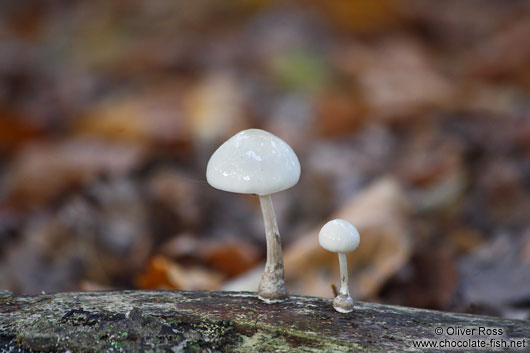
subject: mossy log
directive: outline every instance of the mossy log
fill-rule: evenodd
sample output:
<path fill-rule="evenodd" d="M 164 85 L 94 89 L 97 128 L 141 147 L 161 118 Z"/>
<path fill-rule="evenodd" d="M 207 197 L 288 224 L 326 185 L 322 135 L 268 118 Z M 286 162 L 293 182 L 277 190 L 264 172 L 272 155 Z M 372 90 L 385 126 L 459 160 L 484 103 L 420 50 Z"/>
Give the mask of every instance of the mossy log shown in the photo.
<path fill-rule="evenodd" d="M 48 294 L 33 296 L 15 296 L 8 292 L 0 292 L 0 352 L 272 352 L 415 352 L 428 350 L 414 347 L 413 340 L 455 340 L 474 339 L 508 341 L 521 340 L 527 346 L 518 351 L 529 351 L 530 322 L 526 321 L 432 311 L 360 302 L 355 302 L 355 310 L 348 314 L 337 313 L 332 307 L 332 299 L 292 296 L 285 302 L 277 304 L 266 304 L 258 300 L 255 293 L 237 292 L 135 291 L 103 291 Z M 460 336 L 450 333 L 458 329 L 475 329 L 472 335 Z M 503 330 L 501 335 L 483 332 L 478 332 L 479 328 Z M 441 335 L 436 334 L 439 327 L 443 331 Z M 476 351 L 490 351 L 484 348 Z"/>

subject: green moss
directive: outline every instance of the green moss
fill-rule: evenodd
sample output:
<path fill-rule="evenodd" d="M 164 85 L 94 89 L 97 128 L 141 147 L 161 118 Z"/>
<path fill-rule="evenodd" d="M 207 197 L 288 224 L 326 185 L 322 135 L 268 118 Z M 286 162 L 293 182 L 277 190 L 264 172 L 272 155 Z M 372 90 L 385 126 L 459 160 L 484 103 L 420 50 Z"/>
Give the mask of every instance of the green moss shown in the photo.
<path fill-rule="evenodd" d="M 119 349 L 123 348 L 124 345 L 123 342 L 119 342 L 113 341 L 114 342 L 110 342 L 109 345 L 112 348 Z"/>
<path fill-rule="evenodd" d="M 186 344 L 185 351 L 188 352 L 200 352 L 201 350 L 200 345 L 196 342 L 190 342 Z"/>
<path fill-rule="evenodd" d="M 297 324 L 285 325 L 283 329 L 263 326 L 258 334 L 256 330 L 260 317 L 238 321 L 237 328 L 234 322 L 229 320 L 213 321 L 190 312 L 185 315 L 167 318 L 153 317 L 137 309 L 132 309 L 128 315 L 100 310 L 92 312 L 81 308 L 72 308 L 62 315 L 57 316 L 50 312 L 41 312 L 39 316 L 32 324 L 19 327 L 16 333 L 16 344 L 22 348 L 43 351 L 57 351 L 69 349 L 81 352 L 97 352 L 110 351 L 125 352 L 144 351 L 161 352 L 165 351 L 200 352 L 205 350 L 242 352 L 259 351 L 281 352 L 287 350 L 294 352 L 308 352 L 307 347 L 315 347 L 311 351 L 342 351 L 336 347 L 344 349 L 340 342 L 328 341 L 324 345 L 317 336 L 301 332 Z M 63 337 L 58 341 L 56 337 Z"/>

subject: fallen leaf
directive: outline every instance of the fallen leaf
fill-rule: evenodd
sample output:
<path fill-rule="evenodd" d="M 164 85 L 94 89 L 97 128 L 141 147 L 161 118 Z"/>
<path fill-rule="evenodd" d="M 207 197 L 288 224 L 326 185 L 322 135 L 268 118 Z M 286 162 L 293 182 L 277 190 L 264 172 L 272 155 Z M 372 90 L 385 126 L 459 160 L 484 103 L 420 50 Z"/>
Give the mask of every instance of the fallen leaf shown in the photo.
<path fill-rule="evenodd" d="M 4 203 L 15 208 L 32 208 L 50 202 L 66 191 L 80 186 L 105 172 L 110 175 L 121 174 L 129 171 L 141 161 L 143 153 L 136 147 L 125 144 L 87 138 L 67 139 L 55 144 L 36 144 L 29 146 L 18 153 L 15 157 L 6 174 L 5 185 Z"/>
<path fill-rule="evenodd" d="M 458 287 L 459 273 L 454 253 L 450 244 L 443 240 L 441 241 L 436 241 L 427 248 L 417 249 L 410 262 L 403 273 L 399 273 L 387 283 L 380 296 L 381 300 L 387 303 L 424 308 L 442 310 L 447 310 L 451 304 Z"/>
<path fill-rule="evenodd" d="M 227 72 L 216 72 L 208 75 L 192 87 L 187 94 L 185 101 L 186 110 L 189 115 L 191 132 L 199 143 L 210 143 L 217 142 L 228 137 L 245 128 L 247 124 L 245 120 L 243 105 L 243 93 L 239 83 L 231 73 Z"/>
<path fill-rule="evenodd" d="M 260 257 L 260 252 L 253 246 L 243 241 L 237 242 L 219 242 L 207 244 L 201 252 L 201 256 L 207 264 L 231 278 L 247 271 L 256 265 Z"/>
<path fill-rule="evenodd" d="M 136 280 L 136 284 L 138 288 L 143 289 L 182 289 L 176 285 L 179 283 L 174 283 L 168 278 L 171 264 L 169 260 L 161 256 L 157 256 L 149 260 L 146 268 L 142 273 L 137 276 Z"/>
<path fill-rule="evenodd" d="M 358 96 L 351 92 L 335 92 L 331 91 L 321 95 L 318 101 L 318 110 L 316 122 L 319 133 L 324 136 L 341 136 L 350 135 L 361 127 L 366 119 L 366 109 Z"/>
<path fill-rule="evenodd" d="M 441 106 L 448 103 L 452 97 L 451 82 L 437 70 L 425 47 L 420 42 L 410 39 L 397 38 L 383 43 L 375 47 L 369 47 L 355 44 L 348 50 L 344 50 L 337 54 L 337 63 L 342 70 L 351 75 L 359 82 L 360 96 L 372 113 L 382 118 L 408 118 L 428 107 Z"/>
<path fill-rule="evenodd" d="M 530 232 L 528 230 L 519 237 L 505 233 L 498 236 L 492 241 L 483 245 L 471 254 L 463 259 L 460 267 L 462 275 L 461 284 L 461 291 L 464 302 L 479 305 L 485 305 L 500 308 L 506 305 L 514 305 L 530 301 L 530 263 L 527 252 L 530 247 Z"/>
<path fill-rule="evenodd" d="M 223 277 L 219 273 L 200 267 L 185 267 L 166 258 L 159 254 L 151 259 L 146 270 L 137 277 L 137 286 L 142 289 L 169 289 L 192 290 L 214 290 L 218 289 Z"/>
<path fill-rule="evenodd" d="M 376 33 L 385 30 L 395 25 L 400 22 L 400 15 L 394 2 L 389 0 L 369 1 L 371 0 L 334 0 L 322 2 L 306 0 L 302 2 L 308 3 L 311 6 L 315 6 L 318 12 L 322 12 L 328 17 L 331 24 L 345 31 L 360 34 Z"/>
<path fill-rule="evenodd" d="M 43 136 L 43 132 L 42 129 L 28 122 L 22 121 L 16 116 L 4 110 L 0 106 L 0 153 L 4 153 L 20 146 L 30 141 L 35 140 Z"/>
<path fill-rule="evenodd" d="M 192 259 L 221 273 L 226 277 L 233 277 L 247 271 L 253 267 L 258 263 L 261 254 L 255 246 L 243 240 L 233 241 L 235 240 L 211 239 L 201 239 L 188 233 L 184 233 L 174 237 L 160 247 L 160 253 L 173 259 Z"/>
<path fill-rule="evenodd" d="M 162 84 L 155 89 L 128 95 L 118 98 L 110 98 L 100 103 L 77 120 L 75 127 L 75 133 L 84 136 L 94 136 L 115 141 L 123 141 L 138 145 L 142 147 L 156 145 L 175 145 L 187 143 L 191 137 L 189 123 L 182 114 L 182 88 L 177 85 Z"/>

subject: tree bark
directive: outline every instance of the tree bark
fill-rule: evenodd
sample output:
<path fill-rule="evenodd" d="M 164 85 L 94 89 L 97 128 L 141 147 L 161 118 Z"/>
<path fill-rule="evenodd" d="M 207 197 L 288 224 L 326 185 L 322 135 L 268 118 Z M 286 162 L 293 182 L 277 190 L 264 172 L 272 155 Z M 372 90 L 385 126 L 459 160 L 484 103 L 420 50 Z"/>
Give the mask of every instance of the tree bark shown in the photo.
<path fill-rule="evenodd" d="M 529 350 L 530 322 L 526 321 L 432 311 L 360 302 L 356 302 L 353 313 L 341 314 L 332 308 L 332 299 L 292 296 L 287 301 L 277 304 L 266 304 L 258 300 L 255 293 L 239 292 L 132 291 L 108 291 L 47 294 L 35 296 L 15 296 L 9 292 L 0 292 L 0 352 L 262 352 L 421 352 L 429 349 L 414 347 L 413 340 L 473 340 L 519 342 L 521 352 Z M 456 336 L 457 328 L 474 330 L 473 334 Z M 487 347 L 480 349 L 464 349 L 464 351 L 489 351 L 493 349 Z M 491 329 L 502 330 L 500 335 L 492 333 Z M 439 327 L 443 334 L 436 334 Z M 511 351 L 505 348 L 496 351 Z"/>

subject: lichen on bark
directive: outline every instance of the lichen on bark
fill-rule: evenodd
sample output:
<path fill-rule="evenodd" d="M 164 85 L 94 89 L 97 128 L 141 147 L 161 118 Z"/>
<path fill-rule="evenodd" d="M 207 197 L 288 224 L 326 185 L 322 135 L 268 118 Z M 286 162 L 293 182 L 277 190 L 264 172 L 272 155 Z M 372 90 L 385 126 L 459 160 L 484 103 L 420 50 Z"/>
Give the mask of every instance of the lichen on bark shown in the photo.
<path fill-rule="evenodd" d="M 438 326 L 471 326 L 502 327 L 505 333 L 504 338 L 530 338 L 530 325 L 523 321 L 448 313 L 356 302 L 353 313 L 341 314 L 333 309 L 331 299 L 291 296 L 287 301 L 276 304 L 266 304 L 258 300 L 256 293 L 232 292 L 132 291 L 113 291 L 107 292 L 62 293 L 33 296 L 17 296 L 3 292 L 0 296 L 0 352 L 249 352 L 410 352 L 421 351 L 411 345 L 411 339 L 437 339 L 434 328 Z"/>

